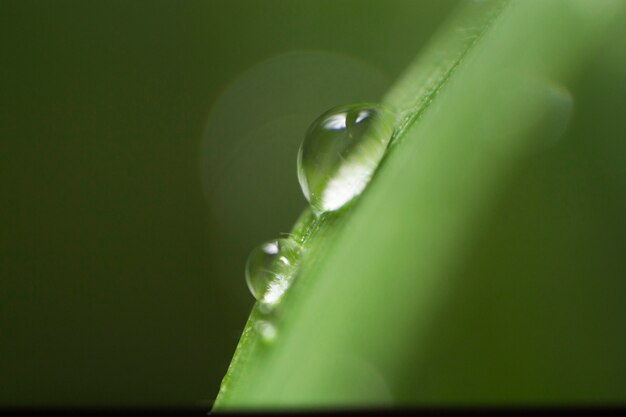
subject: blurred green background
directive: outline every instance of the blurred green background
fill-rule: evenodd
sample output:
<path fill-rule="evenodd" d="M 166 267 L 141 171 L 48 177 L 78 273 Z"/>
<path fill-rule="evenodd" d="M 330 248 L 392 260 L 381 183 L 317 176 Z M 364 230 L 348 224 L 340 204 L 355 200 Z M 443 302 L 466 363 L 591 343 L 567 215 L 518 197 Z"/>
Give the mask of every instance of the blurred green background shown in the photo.
<path fill-rule="evenodd" d="M 378 99 L 418 52 L 457 3 L 453 1 L 262 1 L 136 1 L 132 2 L 32 1 L 3 2 L 0 8 L 0 379 L 1 406 L 209 406 L 214 399 L 253 303 L 242 276 L 246 255 L 257 243 L 288 231 L 305 204 L 295 174 L 295 153 L 309 121 L 334 104 Z M 584 385 L 572 386 L 578 372 L 606 382 L 606 399 L 624 398 L 626 362 L 608 362 L 626 348 L 623 326 L 626 267 L 626 119 L 622 118 L 626 100 L 624 30 L 616 24 L 608 43 L 599 48 L 578 83 L 568 86 L 574 98 L 574 118 L 563 139 L 529 157 L 523 169 L 514 175 L 458 272 L 462 277 L 425 350 L 425 367 L 464 351 L 466 360 L 479 355 L 471 331 L 510 323 L 510 338 L 493 345 L 495 359 L 512 345 L 537 343 L 537 359 L 550 364 L 558 354 L 581 367 L 554 370 L 567 395 L 584 394 Z M 451 393 L 465 389 L 426 368 L 423 389 Z M 481 291 L 491 303 L 475 310 L 462 303 L 472 291 Z M 575 333 L 550 326 L 584 326 L 581 339 L 563 341 L 558 335 Z M 493 368 L 493 375 L 511 371 Z"/>
<path fill-rule="evenodd" d="M 455 3 L 399 1 L 106 1 L 3 1 L 0 6 L 0 390 L 0 405 L 68 406 L 101 405 L 208 406 L 215 396 L 253 302 L 242 277 L 246 255 L 254 245 L 288 230 L 305 204 L 295 177 L 295 151 L 309 122 L 329 107 L 346 102 L 377 99 L 418 52 Z"/>

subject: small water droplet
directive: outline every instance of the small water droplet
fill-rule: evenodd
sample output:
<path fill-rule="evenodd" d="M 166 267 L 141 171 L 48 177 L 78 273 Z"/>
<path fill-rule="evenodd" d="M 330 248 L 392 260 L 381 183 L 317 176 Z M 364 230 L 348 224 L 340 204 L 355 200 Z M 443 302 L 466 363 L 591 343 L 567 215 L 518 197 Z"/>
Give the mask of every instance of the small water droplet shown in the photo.
<path fill-rule="evenodd" d="M 260 320 L 255 323 L 254 328 L 255 330 L 261 337 L 265 342 L 272 342 L 276 337 L 277 331 L 274 325 L 268 321 Z"/>
<path fill-rule="evenodd" d="M 299 255 L 299 245 L 291 239 L 284 238 L 280 238 L 263 243 L 255 248 L 249 255 L 246 265 L 246 282 L 253 296 L 258 300 L 266 307 L 276 304 L 280 299 L 289 286 Z"/>
<path fill-rule="evenodd" d="M 326 112 L 312 123 L 299 150 L 297 162 L 298 178 L 304 194 L 316 213 L 337 210 L 363 191 L 383 157 L 393 133 L 393 120 L 389 111 L 380 105 L 371 103 L 363 103 L 336 107 Z"/>

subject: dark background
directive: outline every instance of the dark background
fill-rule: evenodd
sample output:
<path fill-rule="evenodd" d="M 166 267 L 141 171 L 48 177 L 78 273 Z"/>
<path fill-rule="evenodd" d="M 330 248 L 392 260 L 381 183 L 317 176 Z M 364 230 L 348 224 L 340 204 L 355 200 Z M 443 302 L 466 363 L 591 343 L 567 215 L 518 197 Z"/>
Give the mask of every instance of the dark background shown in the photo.
<path fill-rule="evenodd" d="M 0 406 L 209 406 L 217 393 L 253 301 L 243 282 L 245 255 L 257 243 L 288 230 L 305 204 L 295 177 L 295 152 L 309 121 L 334 104 L 377 99 L 419 51 L 456 2 L 370 1 L 264 1 L 3 1 L 0 6 Z"/>

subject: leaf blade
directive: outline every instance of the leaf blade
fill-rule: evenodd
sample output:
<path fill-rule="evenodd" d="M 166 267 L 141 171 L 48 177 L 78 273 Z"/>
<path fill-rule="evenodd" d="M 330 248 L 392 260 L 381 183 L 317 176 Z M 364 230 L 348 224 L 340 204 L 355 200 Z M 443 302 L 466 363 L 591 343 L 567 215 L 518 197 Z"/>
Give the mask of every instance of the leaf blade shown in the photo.
<path fill-rule="evenodd" d="M 216 403 L 216 409 L 259 407 L 336 406 L 407 404 L 430 400 L 400 385 L 417 365 L 406 365 L 420 353 L 420 342 L 449 287 L 453 285 L 451 271 L 469 236 L 491 204 L 509 172 L 533 145 L 527 139 L 536 119 L 554 106 L 547 91 L 585 60 L 586 48 L 604 22 L 608 21 L 615 3 L 604 3 L 594 15 L 586 15 L 588 5 L 575 2 L 532 3 L 488 2 L 461 13 L 465 16 L 453 21 L 424 56 L 414 63 L 384 100 L 398 109 L 397 130 L 393 146 L 366 193 L 356 203 L 338 213 L 316 219 L 307 211 L 292 232 L 306 248 L 302 268 L 284 303 L 285 315 L 277 321 L 280 337 L 273 346 L 262 345 L 251 328 L 261 313 L 253 311 Z M 564 47 L 565 41 L 573 38 L 579 42 L 575 47 Z M 555 16 L 562 20 L 556 30 L 552 27 Z"/>

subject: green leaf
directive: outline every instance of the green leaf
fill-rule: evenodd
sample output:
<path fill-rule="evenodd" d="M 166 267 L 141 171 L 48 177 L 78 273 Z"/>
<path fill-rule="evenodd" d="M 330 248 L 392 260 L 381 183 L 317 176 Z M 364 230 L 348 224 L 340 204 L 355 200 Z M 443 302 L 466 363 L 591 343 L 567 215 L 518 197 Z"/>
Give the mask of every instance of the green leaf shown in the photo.
<path fill-rule="evenodd" d="M 215 410 L 258 408 L 393 406 L 455 401 L 484 403 L 515 398 L 515 392 L 500 393 L 495 383 L 474 397 L 430 390 L 420 384 L 429 377 L 424 356 L 433 322 L 459 277 L 454 274 L 475 231 L 498 199 L 498 193 L 524 157 L 561 133 L 572 109 L 572 99 L 562 85 L 576 74 L 622 3 L 571 1 L 484 1 L 465 4 L 393 86 L 383 101 L 397 110 L 396 131 L 388 153 L 365 193 L 355 202 L 337 212 L 316 218 L 307 210 L 292 230 L 292 236 L 303 244 L 303 255 L 297 276 L 271 320 L 277 337 L 267 344 L 254 329 L 255 323 L 267 319 L 256 306 L 247 324 L 215 404 Z M 523 394 L 537 380 L 517 381 L 516 389 Z M 473 379 L 459 370 L 453 377 Z M 480 358 L 479 363 L 488 363 L 488 357 Z"/>

